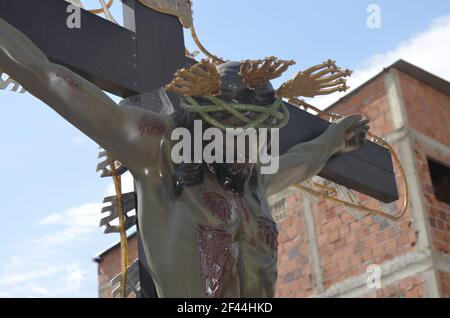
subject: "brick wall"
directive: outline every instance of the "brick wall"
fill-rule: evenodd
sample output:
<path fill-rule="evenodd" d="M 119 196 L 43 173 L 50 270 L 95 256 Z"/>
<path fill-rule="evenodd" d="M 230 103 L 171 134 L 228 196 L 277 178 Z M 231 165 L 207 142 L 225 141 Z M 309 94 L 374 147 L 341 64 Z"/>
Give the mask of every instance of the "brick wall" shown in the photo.
<path fill-rule="evenodd" d="M 431 249 L 417 247 L 421 220 L 411 214 L 419 207 L 412 205 L 404 217 L 393 225 L 381 218 L 367 215 L 358 219 L 330 201 L 312 202 L 310 208 L 313 218 L 314 236 L 305 233 L 305 196 L 300 192 L 288 191 L 271 198 L 272 204 L 283 198 L 286 202 L 285 211 L 286 217 L 279 220 L 280 234 L 278 296 L 283 297 L 326 296 L 375 297 L 426 297 L 437 293 L 444 297 L 449 297 L 450 275 L 450 206 L 435 199 L 427 162 L 428 156 L 450 166 L 450 97 L 398 70 L 392 69 L 386 71 L 331 107 L 329 111 L 345 115 L 361 113 L 371 120 L 371 133 L 394 140 L 394 135 L 403 132 L 403 140 L 409 140 L 412 148 L 413 162 L 410 171 L 417 174 L 425 208 L 425 228 L 430 232 L 420 234 L 430 241 Z M 406 118 L 405 126 L 395 131 L 392 110 L 392 98 L 386 88 L 387 76 L 395 76 L 400 95 L 403 95 Z M 382 269 L 382 288 L 372 291 L 364 286 L 368 267 L 372 264 L 380 265 Z M 392 144 L 402 158 L 407 158 L 403 142 L 393 140 Z M 445 272 L 432 267 L 438 262 L 433 259 L 435 252 L 444 262 Z M 360 195 L 360 200 L 371 207 L 379 207 L 379 203 Z M 399 202 L 388 207 L 391 212 L 398 211 L 401 207 Z M 402 182 L 397 175 L 398 188 L 402 191 Z M 315 260 L 310 256 L 315 250 L 318 255 Z M 432 291 L 436 283 L 440 291 Z M 427 136 L 419 140 L 415 136 Z M 308 240 L 314 241 L 308 248 Z"/>
<path fill-rule="evenodd" d="M 399 72 L 399 76 L 405 105 L 405 109 L 407 114 L 410 127 L 445 145 L 450 146 L 450 96 L 444 94 L 421 82 L 406 73 Z"/>
<path fill-rule="evenodd" d="M 304 216 L 301 212 L 303 208 L 301 198 L 298 193 L 294 193 L 285 197 L 284 201 L 285 207 L 281 210 L 288 216 L 282 218 L 279 239 L 279 264 L 284 264 L 279 268 L 277 288 L 277 296 L 282 297 L 308 297 L 314 290 L 313 282 L 311 279 L 312 275 L 308 252 L 308 238 L 306 232 Z"/>
<path fill-rule="evenodd" d="M 449 205 L 436 199 L 433 188 L 429 171 L 428 158 L 432 158 L 441 162 L 446 163 L 450 166 L 450 157 L 444 155 L 437 150 L 423 144 L 420 141 L 416 140 L 414 144 L 414 150 L 417 157 L 418 170 L 422 184 L 422 190 L 424 194 L 426 207 L 427 207 L 428 219 L 431 230 L 432 238 L 432 243 L 435 250 L 445 253 L 450 253 L 450 210 Z"/>
<path fill-rule="evenodd" d="M 369 298 L 421 298 L 426 297 L 426 288 L 425 283 L 420 276 L 413 276 L 388 285 L 378 290 L 368 294 L 367 294 L 362 297 Z"/>
<path fill-rule="evenodd" d="M 442 271 L 440 271 L 439 274 L 440 276 L 441 286 L 443 297 L 450 298 L 450 273 Z"/>
<path fill-rule="evenodd" d="M 436 252 L 450 255 L 450 205 L 440 201 L 436 198 L 433 188 L 429 167 L 428 160 L 431 159 L 449 167 L 450 167 L 450 96 L 442 93 L 406 74 L 400 73 L 399 75 L 410 127 L 419 132 L 413 136 L 413 147 L 417 162 L 417 170 L 419 174 L 422 188 L 431 235 L 431 239 L 432 247 Z M 448 265 L 446 272 L 440 271 L 438 275 L 441 285 L 441 290 L 443 297 L 450 297 L 449 293 L 450 279 L 450 265 Z"/>

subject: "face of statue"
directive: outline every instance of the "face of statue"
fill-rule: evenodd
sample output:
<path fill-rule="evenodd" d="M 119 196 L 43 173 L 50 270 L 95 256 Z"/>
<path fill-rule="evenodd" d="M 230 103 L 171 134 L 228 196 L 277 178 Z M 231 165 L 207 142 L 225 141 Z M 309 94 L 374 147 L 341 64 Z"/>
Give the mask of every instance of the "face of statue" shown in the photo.
<path fill-rule="evenodd" d="M 229 62 L 222 65 L 218 66 L 219 73 L 221 78 L 222 85 L 220 99 L 230 104 L 236 103 L 239 104 L 247 104 L 270 107 L 276 99 L 274 90 L 270 82 L 256 89 L 252 89 L 247 86 L 240 74 L 240 63 L 236 62 Z M 235 159 L 244 158 L 245 162 L 249 162 L 249 154 L 256 150 L 250 147 L 255 147 L 255 143 L 246 142 L 245 149 L 238 149 L 237 144 L 237 137 L 224 135 L 223 146 L 224 151 L 233 150 L 228 148 L 227 145 L 231 144 L 229 139 L 233 139 Z M 235 127 L 243 127 L 243 122 L 227 112 L 217 112 L 210 115 L 223 124 Z M 253 112 L 248 112 L 244 114 L 251 119 L 255 119 L 261 114 Z M 256 151 L 259 153 L 264 144 L 259 141 L 259 136 L 257 136 L 258 140 L 256 144 L 257 148 Z"/>
<path fill-rule="evenodd" d="M 255 89 L 249 88 L 240 74 L 241 63 L 237 62 L 228 62 L 217 67 L 219 72 L 222 85 L 220 99 L 228 103 L 250 104 L 252 105 L 265 106 L 269 107 L 275 102 L 276 98 L 274 89 L 270 82 L 264 83 L 266 84 Z M 237 126 L 237 127 L 242 125 L 241 121 L 228 113 L 222 112 L 224 113 L 215 113 L 214 118 L 227 125 Z M 260 114 L 250 112 L 246 114 L 251 120 L 255 118 Z"/>

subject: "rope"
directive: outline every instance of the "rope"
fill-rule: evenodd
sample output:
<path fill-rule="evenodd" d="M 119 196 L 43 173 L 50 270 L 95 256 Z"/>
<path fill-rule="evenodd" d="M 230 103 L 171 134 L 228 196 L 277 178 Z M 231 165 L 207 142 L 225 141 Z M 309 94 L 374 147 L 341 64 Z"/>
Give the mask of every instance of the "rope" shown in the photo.
<path fill-rule="evenodd" d="M 223 130 L 240 128 L 244 129 L 255 128 L 281 128 L 287 125 L 289 118 L 289 112 L 281 99 L 277 99 L 272 106 L 268 107 L 244 104 L 229 104 L 216 97 L 209 96 L 204 98 L 210 101 L 214 105 L 201 105 L 193 98 L 188 96 L 184 96 L 184 100 L 181 104 L 181 106 L 185 111 L 199 114 L 200 117 L 212 126 Z M 213 118 L 209 113 L 226 112 L 242 121 L 246 125 L 237 127 L 226 125 Z M 242 113 L 252 112 L 261 114 L 255 119 L 251 119 Z M 278 123 L 274 125 L 264 124 L 270 117 L 277 119 Z M 281 107 L 281 112 L 279 111 Z"/>
<path fill-rule="evenodd" d="M 104 13 L 106 11 L 102 8 L 100 8 L 99 9 L 87 10 L 91 13 L 96 14 Z M 115 0 L 110 0 L 106 5 L 108 9 L 113 5 L 114 1 Z"/>
<path fill-rule="evenodd" d="M 121 182 L 121 176 L 118 175 L 115 165 L 115 161 L 113 157 L 108 154 L 108 158 L 110 165 L 111 170 L 114 183 L 115 191 L 117 196 L 117 200 L 119 220 L 119 224 L 121 247 L 121 279 L 120 294 L 121 298 L 127 298 L 126 291 L 127 274 L 128 264 L 128 240 L 125 227 L 125 217 L 123 207 L 122 191 Z"/>
<path fill-rule="evenodd" d="M 390 220 L 397 220 L 404 216 L 409 205 L 409 194 L 408 185 L 405 172 L 398 155 L 390 144 L 382 138 L 371 133 L 366 134 L 371 138 L 373 142 L 387 149 L 391 152 L 394 161 L 399 171 L 400 176 L 403 182 L 403 187 L 404 197 L 402 207 L 399 213 L 395 215 L 389 214 L 380 210 L 372 209 L 365 206 L 356 204 L 341 200 L 327 193 L 317 191 L 313 189 L 299 184 L 294 186 L 299 189 L 307 192 L 313 195 L 321 197 L 323 199 L 330 200 L 343 206 L 371 214 L 381 216 Z M 306 110 L 310 109 L 318 113 L 318 116 L 328 121 L 342 118 L 343 116 L 336 114 L 331 114 L 323 111 L 309 104 L 302 100 L 295 98 L 291 98 L 288 102 L 296 106 L 302 107 Z"/>
<path fill-rule="evenodd" d="M 203 45 L 199 39 L 198 37 L 193 23 L 192 25 L 189 30 L 190 30 L 192 38 L 193 38 L 194 42 L 201 51 L 210 59 L 216 64 L 224 64 L 226 61 L 209 52 Z"/>

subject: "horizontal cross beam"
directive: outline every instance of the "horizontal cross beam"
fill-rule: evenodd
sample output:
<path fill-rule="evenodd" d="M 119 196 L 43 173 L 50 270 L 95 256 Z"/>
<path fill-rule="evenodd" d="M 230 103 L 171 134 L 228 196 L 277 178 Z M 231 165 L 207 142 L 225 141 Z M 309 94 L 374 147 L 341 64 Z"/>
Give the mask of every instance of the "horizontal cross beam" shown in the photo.
<path fill-rule="evenodd" d="M 330 159 L 319 175 L 319 176 L 387 203 L 395 202 L 399 198 L 391 154 L 389 150 L 372 142 L 368 142 L 358 150 L 348 154 L 335 156 Z M 288 125 L 280 131 L 280 153 L 284 153 L 298 143 L 312 140 L 319 136 L 329 127 L 330 123 L 320 118 L 294 106 L 288 105 L 290 113 L 290 120 Z"/>
<path fill-rule="evenodd" d="M 20 30 L 37 44 L 52 61 L 66 66 L 92 82 L 104 90 L 123 97 L 151 91 L 160 87 L 169 82 L 177 69 L 185 66 L 183 30 L 177 19 L 145 8 L 135 0 L 124 0 L 124 20 L 126 28 L 119 26 L 81 9 L 81 29 L 71 29 L 67 27 L 67 2 L 60 0 L 1 0 L 0 5 L 0 17 Z M 388 150 L 373 143 L 368 143 L 356 152 L 344 155 L 334 156 L 319 175 L 327 179 L 387 203 L 397 200 L 398 194 L 391 156 Z M 289 125 L 281 131 L 281 154 L 297 143 L 308 141 L 318 136 L 325 131 L 329 123 L 296 107 L 290 106 L 291 119 Z M 178 106 L 177 98 L 173 98 L 174 106 Z"/>

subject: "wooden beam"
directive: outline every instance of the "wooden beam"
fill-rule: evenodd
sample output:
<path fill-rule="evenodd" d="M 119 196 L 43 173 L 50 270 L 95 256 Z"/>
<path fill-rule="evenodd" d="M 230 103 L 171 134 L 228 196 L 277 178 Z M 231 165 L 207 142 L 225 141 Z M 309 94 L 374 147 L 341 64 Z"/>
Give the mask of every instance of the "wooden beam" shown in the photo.
<path fill-rule="evenodd" d="M 66 66 L 92 82 L 104 90 L 123 97 L 134 95 L 140 91 L 136 81 L 138 77 L 136 51 L 136 40 L 135 33 L 81 9 L 81 29 L 70 29 L 66 26 L 69 15 L 66 11 L 69 4 L 61 0 L 0 0 L 0 17 L 18 29 L 31 39 L 53 62 Z M 155 39 L 148 38 L 149 43 Z"/>
<path fill-rule="evenodd" d="M 136 0 L 122 0 L 124 11 L 124 26 L 129 29 L 135 32 L 136 44 L 136 61 L 138 68 L 137 76 L 136 80 L 137 84 L 137 91 L 140 93 L 146 93 L 162 87 L 172 81 L 174 73 L 179 69 L 185 67 L 186 62 L 183 30 L 177 17 L 162 14 L 149 9 Z M 119 59 L 116 55 L 114 57 L 116 64 Z"/>
<path fill-rule="evenodd" d="M 319 176 L 387 203 L 395 202 L 399 197 L 391 154 L 387 149 L 371 142 L 369 142 L 358 150 L 348 154 L 335 156 L 329 160 L 327 164 Z M 296 144 L 312 140 L 319 136 L 329 127 L 330 123 L 295 106 L 289 105 L 290 117 L 290 121 L 288 125 L 280 131 L 280 153 L 284 153 Z"/>

